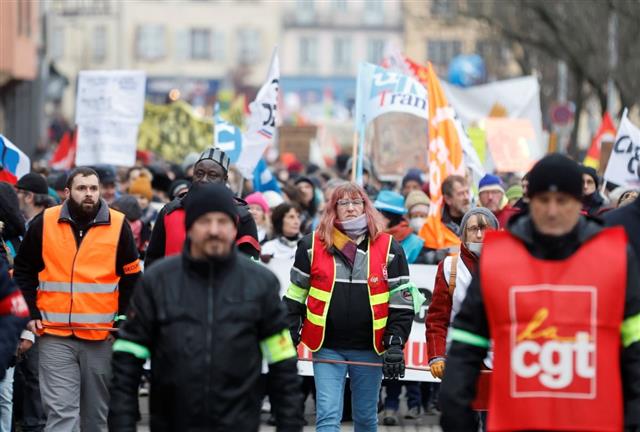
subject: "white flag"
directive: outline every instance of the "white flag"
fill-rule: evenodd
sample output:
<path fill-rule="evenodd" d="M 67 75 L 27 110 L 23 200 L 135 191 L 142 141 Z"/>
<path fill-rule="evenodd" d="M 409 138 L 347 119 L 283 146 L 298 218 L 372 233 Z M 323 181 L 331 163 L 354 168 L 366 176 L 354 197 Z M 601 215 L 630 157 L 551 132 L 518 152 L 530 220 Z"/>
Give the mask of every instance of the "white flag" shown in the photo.
<path fill-rule="evenodd" d="M 242 146 L 242 150 L 236 165 L 244 177 L 250 179 L 253 177 L 253 173 L 267 146 L 271 143 L 276 132 L 277 114 L 277 105 L 280 74 L 277 46 L 274 50 L 268 75 L 267 80 L 258 93 L 255 99 L 249 106 L 250 114 L 249 114 L 247 131 L 243 135 Z"/>
<path fill-rule="evenodd" d="M 625 108 L 620 124 L 604 176 L 606 180 L 621 186 L 632 186 L 636 187 L 640 186 L 640 129 L 629 121 Z"/>

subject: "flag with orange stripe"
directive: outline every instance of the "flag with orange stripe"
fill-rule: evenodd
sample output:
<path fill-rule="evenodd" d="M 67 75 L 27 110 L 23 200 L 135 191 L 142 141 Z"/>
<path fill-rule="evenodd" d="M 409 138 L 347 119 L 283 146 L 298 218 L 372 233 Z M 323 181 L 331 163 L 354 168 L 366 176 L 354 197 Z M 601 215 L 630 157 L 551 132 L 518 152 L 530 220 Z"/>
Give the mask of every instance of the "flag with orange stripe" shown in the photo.
<path fill-rule="evenodd" d="M 597 170 L 599 169 L 600 161 L 601 147 L 602 141 L 615 141 L 616 129 L 608 112 L 605 112 L 602 119 L 602 123 L 593 138 L 590 146 L 583 162 L 584 165 L 592 167 Z"/>
<path fill-rule="evenodd" d="M 449 105 L 443 90 L 431 64 L 430 62 L 418 77 L 426 72 L 426 84 L 428 92 L 429 108 L 428 138 L 429 170 L 431 203 L 429 215 L 420 232 L 420 236 L 425 240 L 425 246 L 432 249 L 441 249 L 453 247 L 457 247 L 460 243 L 458 236 L 444 225 L 441 219 L 444 202 L 441 189 L 442 182 L 450 175 L 465 175 L 462 141 L 459 134 L 460 130 L 456 126 L 455 112 Z"/>

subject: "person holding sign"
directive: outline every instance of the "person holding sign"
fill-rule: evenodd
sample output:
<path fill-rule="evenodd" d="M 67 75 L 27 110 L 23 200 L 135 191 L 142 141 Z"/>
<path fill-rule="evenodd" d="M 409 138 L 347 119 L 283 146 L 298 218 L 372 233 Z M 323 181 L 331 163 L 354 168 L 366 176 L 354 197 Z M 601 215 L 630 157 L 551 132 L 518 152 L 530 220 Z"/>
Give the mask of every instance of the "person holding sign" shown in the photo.
<path fill-rule="evenodd" d="M 637 431 L 640 426 L 640 280 L 636 258 L 622 228 L 605 228 L 599 223 L 582 215 L 582 172 L 577 163 L 560 154 L 551 154 L 538 161 L 529 173 L 529 213 L 513 218 L 505 231 L 488 232 L 484 241 L 478 272 L 474 275 L 464 302 L 449 331 L 452 339 L 440 395 L 442 411 L 441 424 L 444 432 L 477 430 L 477 417 L 471 408 L 482 363 L 492 342 L 494 354 L 487 430 L 492 431 Z"/>
<path fill-rule="evenodd" d="M 326 207 L 317 230 L 300 240 L 291 274 L 291 283 L 284 298 L 289 310 L 290 326 L 294 343 L 302 342 L 314 353 L 313 358 L 323 363 L 313 363 L 316 391 L 317 431 L 339 431 L 342 414 L 344 384 L 347 372 L 351 378 L 352 414 L 356 431 L 375 431 L 377 427 L 377 405 L 382 376 L 391 379 L 403 378 L 405 366 L 403 350 L 411 328 L 415 304 L 421 305 L 419 291 L 409 280 L 408 264 L 401 245 L 384 231 L 382 217 L 373 206 L 365 191 L 355 183 L 345 183 L 335 189 Z M 335 360 L 368 362 L 380 364 L 381 368 L 330 363 Z"/>

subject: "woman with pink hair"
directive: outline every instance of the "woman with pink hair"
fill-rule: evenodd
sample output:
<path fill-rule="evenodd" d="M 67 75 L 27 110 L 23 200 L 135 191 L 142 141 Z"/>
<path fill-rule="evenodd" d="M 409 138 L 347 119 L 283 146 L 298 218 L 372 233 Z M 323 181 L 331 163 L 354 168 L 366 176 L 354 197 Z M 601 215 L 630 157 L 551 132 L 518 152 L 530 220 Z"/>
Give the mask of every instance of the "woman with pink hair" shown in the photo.
<path fill-rule="evenodd" d="M 381 368 L 317 362 L 313 364 L 316 389 L 316 427 L 318 431 L 339 431 L 342 414 L 344 385 L 347 372 L 350 378 L 352 397 L 352 414 L 356 432 L 377 431 L 377 403 L 382 378 L 395 379 L 404 376 L 403 348 L 410 331 L 415 307 L 421 297 L 409 279 L 408 265 L 402 247 L 388 234 L 384 233 L 382 219 L 362 188 L 354 183 L 347 183 L 337 187 L 328 202 L 317 230 L 300 240 L 291 274 L 291 283 L 284 299 L 289 309 L 292 335 L 295 343 L 303 342 L 313 353 L 313 360 L 330 361 L 350 361 L 379 363 Z"/>

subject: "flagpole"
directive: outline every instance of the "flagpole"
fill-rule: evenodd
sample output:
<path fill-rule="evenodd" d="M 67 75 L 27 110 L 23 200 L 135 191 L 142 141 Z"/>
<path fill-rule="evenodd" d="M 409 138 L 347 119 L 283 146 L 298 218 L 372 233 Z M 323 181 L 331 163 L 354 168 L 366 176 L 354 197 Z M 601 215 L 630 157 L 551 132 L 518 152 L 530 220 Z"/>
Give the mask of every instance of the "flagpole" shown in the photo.
<path fill-rule="evenodd" d="M 355 182 L 356 180 L 356 168 L 357 164 L 358 148 L 358 132 L 356 131 L 354 132 L 353 143 L 352 157 L 351 176 L 351 182 Z"/>

